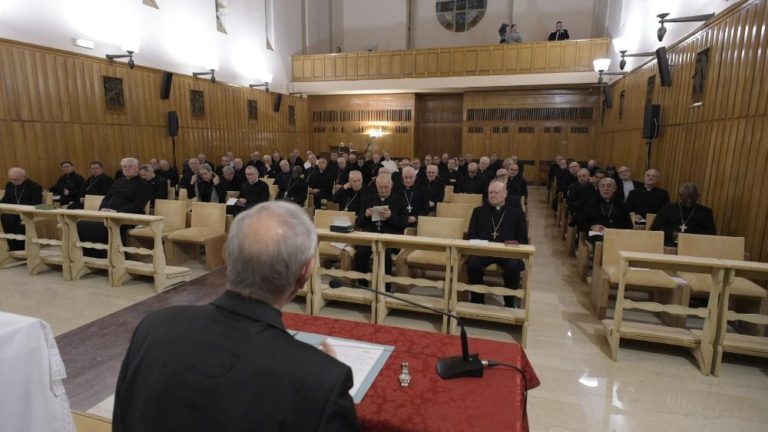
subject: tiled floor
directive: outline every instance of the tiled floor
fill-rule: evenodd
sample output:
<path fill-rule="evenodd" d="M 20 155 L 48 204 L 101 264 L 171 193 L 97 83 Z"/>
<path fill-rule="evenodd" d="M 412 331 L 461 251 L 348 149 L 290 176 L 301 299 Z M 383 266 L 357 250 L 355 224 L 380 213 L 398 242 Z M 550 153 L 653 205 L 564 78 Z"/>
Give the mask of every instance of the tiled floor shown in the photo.
<path fill-rule="evenodd" d="M 532 198 L 530 235 L 537 249 L 532 270 L 531 320 L 526 352 L 543 384 L 529 394 L 529 412 L 531 431 L 768 431 L 768 365 L 765 361 L 727 354 L 720 377 L 702 376 L 688 350 L 640 343 L 622 342 L 618 362 L 613 362 L 599 322 L 589 313 L 588 286 L 575 277 L 575 259 L 566 256 L 563 242 L 557 238 L 554 219 L 543 202 L 543 192 L 535 191 Z M 148 281 L 133 281 L 119 289 L 108 288 L 104 275 L 92 275 L 77 283 L 63 282 L 55 271 L 33 277 L 28 277 L 22 267 L 0 271 L 0 310 L 40 317 L 51 324 L 57 335 L 152 296 L 153 292 Z M 439 319 L 419 314 L 396 314 L 387 318 L 386 324 L 432 329 L 439 324 Z M 352 319 L 365 319 L 359 308 L 328 305 L 321 314 Z M 510 339 L 508 331 L 492 326 L 472 327 L 468 330 L 471 336 Z M 102 416 L 110 413 L 111 402 L 105 401 L 94 407 Z M 287 306 L 287 311 L 300 312 L 299 303 Z M 512 331 L 512 337 L 519 338 L 519 331 Z M 198 268 L 195 275 L 204 273 Z"/>

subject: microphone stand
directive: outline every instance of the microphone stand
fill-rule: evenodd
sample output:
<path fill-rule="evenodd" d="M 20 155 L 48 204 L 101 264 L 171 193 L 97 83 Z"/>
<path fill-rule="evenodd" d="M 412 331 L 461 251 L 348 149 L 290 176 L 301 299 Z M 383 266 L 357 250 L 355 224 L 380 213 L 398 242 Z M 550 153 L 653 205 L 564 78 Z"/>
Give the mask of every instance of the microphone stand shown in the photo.
<path fill-rule="evenodd" d="M 468 339 L 465 327 L 463 321 L 459 316 L 406 299 L 387 292 L 374 289 L 353 282 L 345 283 L 355 288 L 362 289 L 378 295 L 390 298 L 418 307 L 428 310 L 440 315 L 447 316 L 456 320 L 460 327 L 460 336 L 462 352 L 462 356 L 454 356 L 441 358 L 437 360 L 436 368 L 438 375 L 444 379 L 450 379 L 466 377 L 483 377 L 485 362 L 480 359 L 478 354 L 469 354 Z M 346 284 L 340 279 L 336 278 L 330 280 L 329 286 L 333 289 L 339 288 Z"/>

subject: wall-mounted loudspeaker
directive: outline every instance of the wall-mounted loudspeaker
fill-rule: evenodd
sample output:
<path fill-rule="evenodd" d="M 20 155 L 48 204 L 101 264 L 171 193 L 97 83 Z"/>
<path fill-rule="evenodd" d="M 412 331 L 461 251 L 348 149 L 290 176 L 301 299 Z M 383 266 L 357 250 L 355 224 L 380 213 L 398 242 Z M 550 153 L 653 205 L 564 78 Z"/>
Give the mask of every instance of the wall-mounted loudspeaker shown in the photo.
<path fill-rule="evenodd" d="M 282 95 L 281 93 L 275 93 L 275 97 L 273 109 L 274 112 L 279 112 L 281 107 Z"/>
<path fill-rule="evenodd" d="M 169 99 L 170 95 L 172 81 L 173 77 L 173 73 L 169 72 L 164 72 L 163 75 L 162 80 L 161 95 L 161 99 Z"/>
<path fill-rule="evenodd" d="M 666 48 L 662 46 L 655 51 L 659 73 L 660 81 L 662 87 L 667 87 L 672 85 L 672 81 L 671 74 Z"/>
<path fill-rule="evenodd" d="M 168 111 L 168 132 L 170 136 L 175 138 L 178 134 L 179 124 L 178 116 L 176 111 Z"/>
<path fill-rule="evenodd" d="M 647 104 L 645 108 L 643 127 L 643 138 L 650 140 L 658 138 L 660 131 L 660 117 L 661 105 L 657 104 Z"/>

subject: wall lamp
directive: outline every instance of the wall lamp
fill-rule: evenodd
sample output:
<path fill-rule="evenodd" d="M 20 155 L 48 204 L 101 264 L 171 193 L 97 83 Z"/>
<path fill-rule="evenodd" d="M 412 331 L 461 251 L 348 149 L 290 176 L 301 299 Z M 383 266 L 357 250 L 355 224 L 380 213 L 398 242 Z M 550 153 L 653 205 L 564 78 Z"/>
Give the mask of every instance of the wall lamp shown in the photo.
<path fill-rule="evenodd" d="M 655 52 L 647 52 L 633 53 L 627 54 L 627 50 L 620 50 L 621 59 L 619 65 L 620 69 L 623 70 L 626 66 L 626 57 L 650 57 L 655 56 Z"/>
<path fill-rule="evenodd" d="M 256 88 L 265 87 L 266 94 L 270 92 L 269 88 L 269 84 L 270 84 L 273 78 L 272 74 L 267 73 L 261 78 L 262 84 L 249 84 L 250 89 L 251 88 Z"/>
<path fill-rule="evenodd" d="M 714 13 L 676 18 L 667 18 L 670 13 L 664 13 L 656 15 L 659 19 L 660 26 L 657 32 L 657 37 L 660 43 L 666 34 L 667 30 L 664 24 L 667 23 L 692 22 L 703 22 L 707 21 L 716 14 Z"/>
<path fill-rule="evenodd" d="M 603 76 L 622 76 L 626 74 L 626 72 L 606 72 L 606 71 L 610 65 L 611 60 L 608 58 L 601 58 L 593 61 L 593 65 L 595 72 L 599 72 L 598 84 L 602 84 L 603 80 Z"/>
<path fill-rule="evenodd" d="M 207 72 L 193 72 L 193 77 L 197 78 L 197 77 L 210 75 L 210 79 L 212 84 L 216 83 L 215 73 L 215 69 L 209 69 L 209 71 Z"/>
<path fill-rule="evenodd" d="M 110 60 L 125 58 L 129 58 L 127 63 L 130 69 L 134 69 L 135 63 L 133 59 L 133 55 L 138 52 L 138 46 L 129 46 L 125 45 L 120 48 L 128 54 L 107 54 L 105 57 Z"/>

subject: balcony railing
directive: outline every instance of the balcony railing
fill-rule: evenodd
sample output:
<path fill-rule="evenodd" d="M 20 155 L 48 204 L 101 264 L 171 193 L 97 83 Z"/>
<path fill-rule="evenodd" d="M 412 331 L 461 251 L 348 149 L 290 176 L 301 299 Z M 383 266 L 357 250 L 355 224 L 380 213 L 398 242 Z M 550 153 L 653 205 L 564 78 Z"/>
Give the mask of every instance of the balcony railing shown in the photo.
<path fill-rule="evenodd" d="M 607 38 L 551 42 L 541 42 L 443 48 L 308 55 L 292 56 L 293 82 L 422 78 L 525 74 L 538 73 L 585 72 L 593 70 L 592 60 L 607 56 L 610 42 Z"/>

